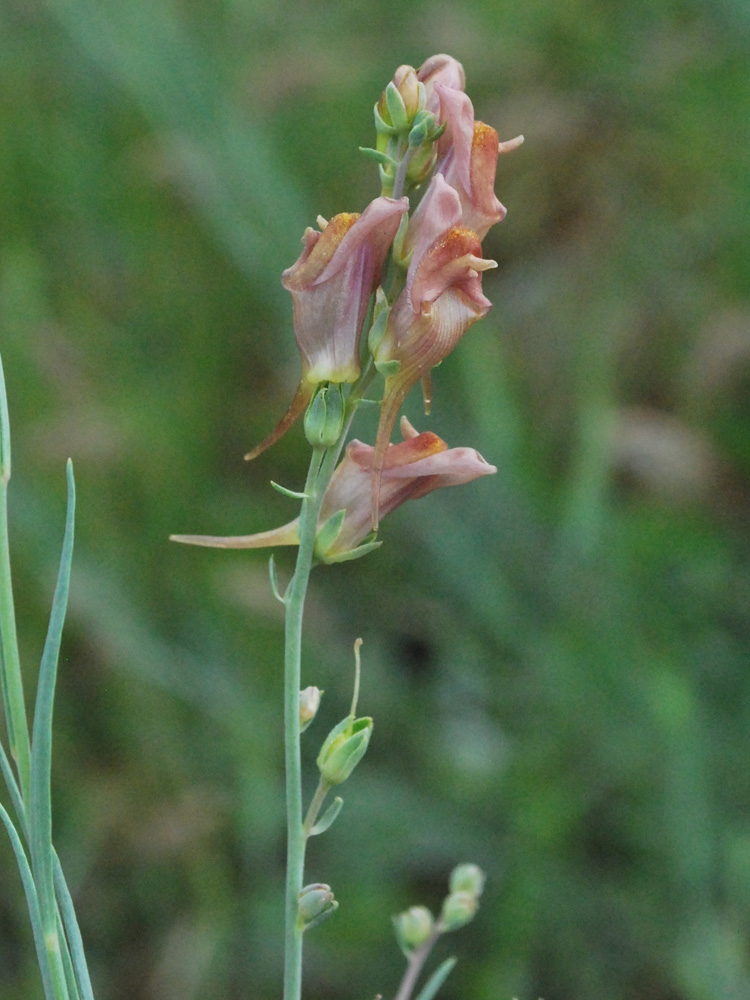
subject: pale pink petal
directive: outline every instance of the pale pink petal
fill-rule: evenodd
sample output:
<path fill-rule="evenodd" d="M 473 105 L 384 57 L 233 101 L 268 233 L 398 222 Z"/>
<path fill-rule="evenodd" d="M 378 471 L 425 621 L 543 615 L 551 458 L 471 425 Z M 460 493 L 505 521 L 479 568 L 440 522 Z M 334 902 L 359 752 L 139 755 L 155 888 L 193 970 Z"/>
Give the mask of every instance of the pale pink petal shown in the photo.
<path fill-rule="evenodd" d="M 437 84 L 436 88 L 440 101 L 440 121 L 446 124 L 446 131 L 439 141 L 438 152 L 444 155 L 450 151 L 454 168 L 461 184 L 469 192 L 471 188 L 470 167 L 474 128 L 474 112 L 472 102 L 465 93 Z"/>

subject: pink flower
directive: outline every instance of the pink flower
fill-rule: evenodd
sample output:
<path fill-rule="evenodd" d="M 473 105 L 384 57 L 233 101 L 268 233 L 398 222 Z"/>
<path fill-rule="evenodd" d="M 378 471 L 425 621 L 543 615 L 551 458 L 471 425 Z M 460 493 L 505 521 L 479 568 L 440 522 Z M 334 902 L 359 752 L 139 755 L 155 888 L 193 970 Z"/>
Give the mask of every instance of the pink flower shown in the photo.
<path fill-rule="evenodd" d="M 458 91 L 463 91 L 465 87 L 465 73 L 461 64 L 454 58 L 446 54 L 437 54 L 428 58 L 421 66 L 417 72 L 417 79 L 424 84 L 426 93 L 426 108 L 437 115 L 440 110 L 440 100 L 436 90 L 437 85 Z"/>
<path fill-rule="evenodd" d="M 406 250 L 412 252 L 405 288 L 392 307 L 382 339 L 372 348 L 376 363 L 386 374 L 385 389 L 375 447 L 372 490 L 373 526 L 377 527 L 380 470 L 384 461 L 391 432 L 401 405 L 412 387 L 451 352 L 472 324 L 486 314 L 492 304 L 482 293 L 481 272 L 496 266 L 495 261 L 483 260 L 477 234 L 461 225 L 461 202 L 458 194 L 439 173 L 433 180 L 425 196 L 415 233 L 407 234 Z"/>
<path fill-rule="evenodd" d="M 523 135 L 500 144 L 497 132 L 489 126 L 473 119 L 473 108 L 468 97 L 461 92 L 438 86 L 442 112 L 448 124 L 446 135 L 450 134 L 451 142 L 438 166 L 438 170 L 459 194 L 462 212 L 462 224 L 475 231 L 481 241 L 492 226 L 506 217 L 506 210 L 494 193 L 498 155 L 516 149 L 523 141 Z"/>
<path fill-rule="evenodd" d="M 245 457 L 254 458 L 281 437 L 306 407 L 317 385 L 326 381 L 339 383 L 356 381 L 359 375 L 359 336 L 370 296 L 379 284 L 383 264 L 402 218 L 409 206 L 407 197 L 397 200 L 381 197 L 372 202 L 362 214 L 344 213 L 335 216 L 318 231 L 308 228 L 303 236 L 304 248 L 296 263 L 282 273 L 282 284 L 292 294 L 294 330 L 302 361 L 302 380 L 288 412 L 269 436 Z"/>
<path fill-rule="evenodd" d="M 438 488 L 463 484 L 498 471 L 471 448 L 450 448 L 436 435 L 430 432 L 418 433 L 404 416 L 401 421 L 403 442 L 388 447 L 383 462 L 379 499 L 381 515 L 385 516 L 408 500 L 418 499 Z M 324 562 L 343 561 L 369 551 L 368 543 L 357 549 L 371 532 L 371 481 L 375 449 L 354 439 L 347 447 L 344 459 L 334 473 L 324 499 L 319 520 L 319 531 L 342 511 L 343 516 L 335 536 L 327 539 L 325 530 L 320 534 L 315 554 Z M 171 536 L 173 540 L 210 547 L 244 549 L 299 544 L 297 519 L 279 528 L 249 536 L 225 537 L 182 535 Z"/>

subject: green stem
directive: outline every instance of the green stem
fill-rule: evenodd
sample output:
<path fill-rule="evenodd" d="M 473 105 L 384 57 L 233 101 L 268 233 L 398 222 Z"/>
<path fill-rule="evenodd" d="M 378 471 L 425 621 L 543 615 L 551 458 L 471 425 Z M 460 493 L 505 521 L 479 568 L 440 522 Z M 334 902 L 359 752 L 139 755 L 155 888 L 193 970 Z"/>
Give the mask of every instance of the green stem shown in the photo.
<path fill-rule="evenodd" d="M 395 1000 L 410 1000 L 422 969 L 436 942 L 445 929 L 440 919 L 435 925 L 431 935 L 425 943 L 411 953 L 408 958 L 407 967 L 399 987 Z"/>
<path fill-rule="evenodd" d="M 301 1000 L 302 927 L 298 917 L 298 899 L 303 883 L 306 837 L 303 825 L 299 714 L 299 693 L 301 686 L 301 644 L 304 603 L 314 555 L 314 546 L 321 506 L 340 450 L 340 443 L 327 450 L 314 449 L 304 491 L 307 498 L 303 501 L 299 525 L 300 542 L 295 572 L 286 594 L 285 649 L 285 709 L 284 713 L 287 821 L 287 864 L 285 930 L 284 1000 Z"/>

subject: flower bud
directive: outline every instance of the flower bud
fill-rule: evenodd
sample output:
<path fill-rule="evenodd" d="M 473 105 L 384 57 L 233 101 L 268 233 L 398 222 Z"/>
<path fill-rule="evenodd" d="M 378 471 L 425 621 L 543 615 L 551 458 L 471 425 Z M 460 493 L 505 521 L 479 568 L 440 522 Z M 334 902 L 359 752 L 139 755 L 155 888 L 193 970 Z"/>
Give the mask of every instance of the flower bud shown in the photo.
<path fill-rule="evenodd" d="M 299 724 L 300 732 L 304 732 L 316 716 L 320 703 L 322 692 L 317 686 L 309 686 L 300 692 L 299 697 Z"/>
<path fill-rule="evenodd" d="M 313 883 L 303 888 L 299 895 L 298 910 L 299 915 L 304 927 L 335 910 L 338 905 L 334 898 L 330 885 L 319 883 Z"/>
<path fill-rule="evenodd" d="M 338 383 L 320 385 L 316 390 L 306 412 L 304 422 L 305 435 L 311 446 L 315 448 L 328 448 L 337 442 L 343 428 L 345 412 L 342 390 Z"/>
<path fill-rule="evenodd" d="M 441 918 L 446 931 L 452 931 L 460 928 L 472 920 L 478 908 L 478 900 L 476 895 L 466 892 L 455 892 L 446 897 L 443 904 Z"/>
<path fill-rule="evenodd" d="M 369 716 L 357 719 L 348 716 L 333 729 L 325 741 L 317 758 L 317 765 L 323 779 L 330 785 L 340 784 L 348 778 L 367 750 L 374 722 Z"/>
<path fill-rule="evenodd" d="M 423 906 L 413 906 L 393 918 L 394 928 L 399 945 L 406 953 L 423 945 L 430 937 L 434 928 L 434 919 L 429 909 Z"/>
<path fill-rule="evenodd" d="M 396 71 L 393 78 L 384 91 L 376 107 L 377 115 L 386 126 L 399 131 L 405 131 L 409 129 L 417 113 L 424 108 L 426 98 L 424 85 L 418 81 L 416 70 L 408 65 L 402 65 Z"/>
<path fill-rule="evenodd" d="M 485 879 L 484 873 L 479 866 L 471 863 L 465 863 L 457 866 L 451 873 L 449 884 L 451 894 L 468 893 L 478 898 L 483 891 Z"/>

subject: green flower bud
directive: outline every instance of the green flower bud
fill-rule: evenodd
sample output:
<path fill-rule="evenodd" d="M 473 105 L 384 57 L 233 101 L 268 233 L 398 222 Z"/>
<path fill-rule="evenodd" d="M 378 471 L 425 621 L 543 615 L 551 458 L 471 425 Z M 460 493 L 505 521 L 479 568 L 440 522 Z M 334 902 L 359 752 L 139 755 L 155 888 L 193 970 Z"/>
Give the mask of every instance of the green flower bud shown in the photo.
<path fill-rule="evenodd" d="M 468 893 L 478 898 L 483 891 L 485 880 L 484 872 L 477 865 L 470 863 L 465 863 L 457 866 L 451 874 L 449 883 L 450 893 Z"/>
<path fill-rule="evenodd" d="M 434 928 L 434 919 L 430 910 L 423 906 L 413 906 L 393 918 L 394 928 L 399 945 L 403 951 L 408 952 L 423 945 L 430 937 Z"/>
<path fill-rule="evenodd" d="M 312 447 L 321 448 L 327 448 L 336 443 L 343 429 L 345 413 L 345 409 L 341 386 L 336 383 L 320 385 L 316 390 L 306 412 L 304 422 L 305 435 Z"/>
<path fill-rule="evenodd" d="M 299 895 L 298 910 L 302 923 L 306 927 L 336 909 L 338 905 L 334 898 L 330 885 L 319 883 L 313 883 L 303 888 Z"/>
<path fill-rule="evenodd" d="M 300 732 L 304 732 L 316 716 L 320 703 L 322 692 L 318 687 L 310 686 L 299 692 L 299 722 Z"/>
<path fill-rule="evenodd" d="M 441 918 L 446 931 L 453 931 L 463 926 L 472 920 L 478 908 L 478 900 L 476 895 L 466 892 L 456 892 L 449 895 L 444 901 L 442 909 Z"/>
<path fill-rule="evenodd" d="M 323 779 L 331 785 L 340 784 L 348 778 L 367 750 L 374 721 L 368 717 L 356 719 L 350 715 L 335 727 L 328 736 L 323 745 L 317 759 L 317 765 Z"/>

